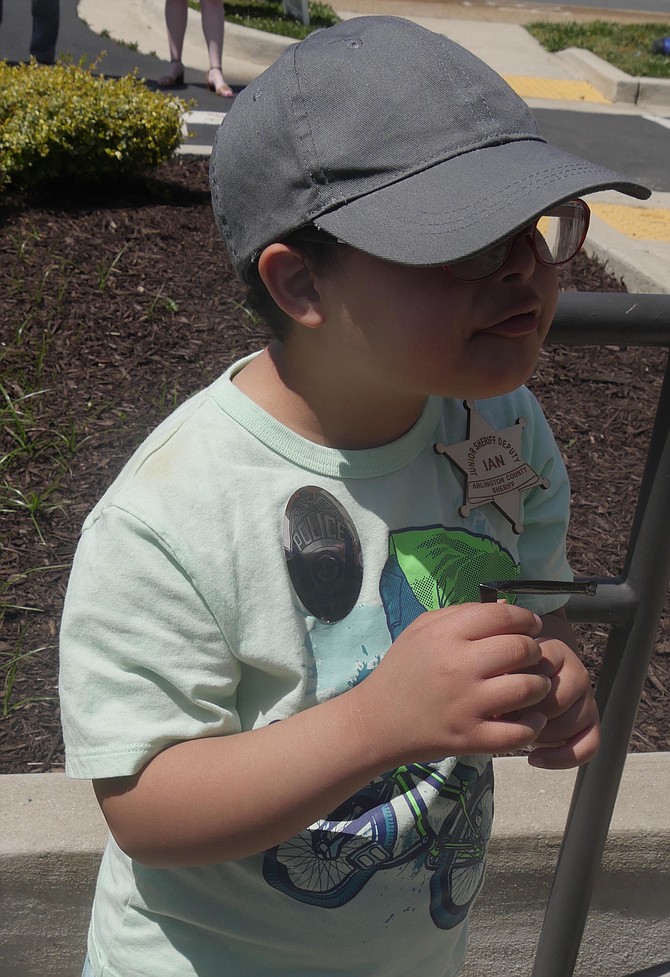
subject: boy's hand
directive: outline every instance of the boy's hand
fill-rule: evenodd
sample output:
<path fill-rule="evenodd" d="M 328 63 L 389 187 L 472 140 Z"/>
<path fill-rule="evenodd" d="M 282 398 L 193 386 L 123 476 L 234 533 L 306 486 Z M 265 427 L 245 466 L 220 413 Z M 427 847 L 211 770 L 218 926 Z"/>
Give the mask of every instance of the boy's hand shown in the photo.
<path fill-rule="evenodd" d="M 503 603 L 493 604 L 466 604 L 423 613 L 398 637 L 376 669 L 354 691 L 357 709 L 370 751 L 381 754 L 389 767 L 398 763 L 435 759 L 443 756 L 513 751 L 533 743 L 547 721 L 543 709 L 536 708 L 551 692 L 553 680 L 541 673 L 542 652 L 537 639 L 541 632 L 541 619 L 528 610 Z"/>
<path fill-rule="evenodd" d="M 562 615 L 553 614 L 543 617 L 543 632 L 539 640 L 543 658 L 536 668 L 537 672 L 550 678 L 552 684 L 550 692 L 539 707 L 549 720 L 535 741 L 535 748 L 529 757 L 529 763 L 534 766 L 556 769 L 565 769 L 586 763 L 596 754 L 600 740 L 599 717 L 588 673 L 573 649 L 574 637 L 569 624 Z"/>

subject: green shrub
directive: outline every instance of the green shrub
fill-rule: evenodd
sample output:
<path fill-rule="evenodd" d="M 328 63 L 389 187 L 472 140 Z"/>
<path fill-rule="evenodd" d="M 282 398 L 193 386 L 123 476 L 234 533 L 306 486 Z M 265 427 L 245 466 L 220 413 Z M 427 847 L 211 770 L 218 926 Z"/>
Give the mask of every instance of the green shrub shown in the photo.
<path fill-rule="evenodd" d="M 115 79 L 107 79 L 80 65 L 61 63 L 51 67 L 32 63 L 12 66 L 0 61 L 0 192 L 9 188 L 27 189 L 60 179 L 95 182 L 136 176 L 170 158 L 179 146 L 181 139 L 181 116 L 186 104 L 178 99 L 149 91 L 136 75 Z"/>

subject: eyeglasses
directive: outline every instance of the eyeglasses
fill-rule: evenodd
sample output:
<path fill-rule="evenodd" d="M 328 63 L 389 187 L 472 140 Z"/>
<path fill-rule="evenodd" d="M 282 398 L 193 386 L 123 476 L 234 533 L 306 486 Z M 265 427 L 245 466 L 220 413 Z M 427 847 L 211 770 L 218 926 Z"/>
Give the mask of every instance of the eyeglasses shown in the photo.
<path fill-rule="evenodd" d="M 507 260 L 516 241 L 525 236 L 537 260 L 543 265 L 556 266 L 569 262 L 580 250 L 586 238 L 590 220 L 590 209 L 582 199 L 574 199 L 554 207 L 525 227 L 479 254 L 472 257 L 442 265 L 449 275 L 461 281 L 470 282 L 482 280 L 494 274 L 501 269 Z M 312 225 L 298 229 L 284 240 L 298 248 L 305 242 L 323 245 L 347 243 Z"/>
<path fill-rule="evenodd" d="M 556 266 L 563 264 L 574 258 L 581 248 L 587 235 L 591 212 L 584 200 L 574 199 L 553 208 L 530 225 L 483 252 L 475 256 L 444 265 L 444 269 L 452 276 L 461 281 L 470 282 L 482 280 L 494 274 L 501 269 L 507 260 L 516 241 L 521 237 L 526 237 L 537 260 L 543 265 Z"/>

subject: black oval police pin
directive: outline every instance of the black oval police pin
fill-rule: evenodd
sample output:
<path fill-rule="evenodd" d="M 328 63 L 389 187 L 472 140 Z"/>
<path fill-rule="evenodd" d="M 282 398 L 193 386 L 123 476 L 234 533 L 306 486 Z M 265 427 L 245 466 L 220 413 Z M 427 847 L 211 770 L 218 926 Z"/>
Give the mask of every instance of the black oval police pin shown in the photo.
<path fill-rule="evenodd" d="M 283 542 L 288 571 L 297 596 L 306 610 L 324 623 L 334 623 L 346 617 L 354 607 L 361 589 L 363 574 L 362 556 L 359 536 L 350 516 L 339 502 L 327 490 L 314 486 L 304 486 L 296 491 L 288 501 L 283 519 Z"/>

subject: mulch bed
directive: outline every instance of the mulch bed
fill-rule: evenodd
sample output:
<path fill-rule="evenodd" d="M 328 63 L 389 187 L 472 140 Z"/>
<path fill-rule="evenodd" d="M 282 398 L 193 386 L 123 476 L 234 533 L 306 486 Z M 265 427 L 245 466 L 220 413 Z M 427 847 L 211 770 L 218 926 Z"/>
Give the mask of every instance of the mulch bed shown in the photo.
<path fill-rule="evenodd" d="M 212 221 L 207 184 L 207 160 L 181 158 L 165 166 L 147 183 L 89 190 L 59 186 L 50 192 L 8 200 L 0 210 L 0 318 L 0 381 L 16 411 L 0 413 L 0 522 L 0 612 L 4 609 L 0 652 L 0 773 L 39 772 L 62 768 L 64 761 L 56 694 L 58 627 L 69 569 L 82 520 L 143 437 L 182 399 L 214 379 L 232 360 L 266 342 L 266 330 L 243 309 L 244 294 L 231 269 Z M 666 355 L 655 349 L 547 347 L 531 384 L 552 423 L 572 476 L 574 500 L 570 555 L 577 574 L 606 575 L 620 573 Z M 670 750 L 670 620 L 666 606 L 631 745 L 634 751 Z M 562 273 L 562 288 L 591 291 L 625 291 L 624 285 L 583 254 Z M 605 628 L 583 627 L 584 655 L 595 679 L 601 662 Z"/>

